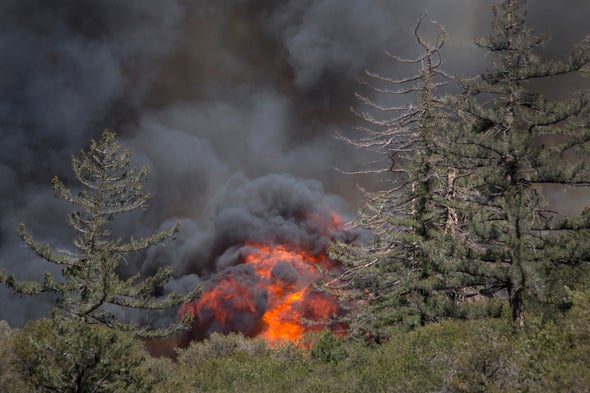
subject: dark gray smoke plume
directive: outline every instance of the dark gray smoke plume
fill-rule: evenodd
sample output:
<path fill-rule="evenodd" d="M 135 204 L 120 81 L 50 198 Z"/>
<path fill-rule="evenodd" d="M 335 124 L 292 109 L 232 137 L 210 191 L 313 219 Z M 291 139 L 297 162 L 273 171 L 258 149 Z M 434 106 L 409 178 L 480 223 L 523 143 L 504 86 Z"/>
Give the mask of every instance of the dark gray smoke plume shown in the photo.
<path fill-rule="evenodd" d="M 305 180 L 285 174 L 271 174 L 251 180 L 237 174 L 228 181 L 217 200 L 216 207 L 210 214 L 213 227 L 198 248 L 203 252 L 199 258 L 183 266 L 184 270 L 181 274 L 187 282 L 189 277 L 197 277 L 206 272 L 221 272 L 207 286 L 204 297 L 213 287 L 224 295 L 220 298 L 239 299 L 231 302 L 218 301 L 216 305 L 208 301 L 196 314 L 197 320 L 189 336 L 195 338 L 202 338 L 215 331 L 221 332 L 240 331 L 249 337 L 257 334 L 264 324 L 261 319 L 271 303 L 274 307 L 285 299 L 268 293 L 268 287 L 273 284 L 281 286 L 287 292 L 297 292 L 322 276 L 315 268 L 308 270 L 305 262 L 299 261 L 296 253 L 280 255 L 277 260 L 269 261 L 267 252 L 257 259 L 272 265 L 270 277 L 266 277 L 250 264 L 243 262 L 247 255 L 256 255 L 258 245 L 272 246 L 284 246 L 289 249 L 300 250 L 321 260 L 324 269 L 337 264 L 324 257 L 330 240 L 351 241 L 354 236 L 342 223 L 341 215 L 347 210 L 344 201 L 339 197 L 325 193 L 322 184 L 315 180 Z M 170 260 L 170 246 L 156 251 L 154 259 L 145 261 L 143 267 L 159 260 Z M 227 315 L 224 322 L 215 320 L 215 313 L 226 309 Z M 309 307 L 306 317 L 313 318 L 313 307 Z M 181 239 L 180 244 L 192 243 L 193 239 Z M 312 291 L 316 297 L 324 295 Z M 255 310 L 250 309 L 250 299 Z"/>
<path fill-rule="evenodd" d="M 148 164 L 153 171 L 147 187 L 153 194 L 151 209 L 140 215 L 133 215 L 117 223 L 117 231 L 124 235 L 142 236 L 180 219 L 184 229 L 176 240 L 128 261 L 124 275 L 140 271 L 148 274 L 163 264 L 172 263 L 176 276 L 169 289 L 187 290 L 229 262 L 232 243 L 242 240 L 242 231 L 265 237 L 266 221 L 280 220 L 281 214 L 263 210 L 265 198 L 275 198 L 285 211 L 311 201 L 342 212 L 359 201 L 355 184 L 364 180 L 342 175 L 332 168 L 352 169 L 366 158 L 331 137 L 337 131 L 350 129 L 355 121 L 348 108 L 356 104 L 353 93 L 360 88 L 355 80 L 366 68 L 396 74 L 388 65 L 384 51 L 414 56 L 412 26 L 425 9 L 448 30 L 447 60 L 449 72 L 480 73 L 486 55 L 473 47 L 472 37 L 486 32 L 491 13 L 488 0 L 217 0 L 155 0 L 133 1 L 111 0 L 3 0 L 0 4 L 0 131 L 3 137 L 0 152 L 0 268 L 15 272 L 19 279 L 37 279 L 55 267 L 44 264 L 23 246 L 15 231 L 20 222 L 26 223 L 35 237 L 63 249 L 71 248 L 73 234 L 64 223 L 71 206 L 53 198 L 49 182 L 55 174 L 73 187 L 69 158 L 107 127 L 117 132 L 124 144 L 133 148 L 136 164 Z M 530 0 L 530 17 L 540 30 L 553 30 L 556 42 L 549 54 L 557 53 L 585 36 L 590 4 L 583 0 Z M 52 299 L 21 299 L 0 286 L 0 317 L 17 326 L 47 313 Z M 300 229 L 287 219 L 275 235 L 292 235 Z"/>

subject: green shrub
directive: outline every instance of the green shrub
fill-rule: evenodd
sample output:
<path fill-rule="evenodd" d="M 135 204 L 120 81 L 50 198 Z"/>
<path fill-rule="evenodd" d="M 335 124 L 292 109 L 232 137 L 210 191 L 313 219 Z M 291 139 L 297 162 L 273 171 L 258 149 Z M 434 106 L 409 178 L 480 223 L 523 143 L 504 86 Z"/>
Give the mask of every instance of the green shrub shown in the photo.
<path fill-rule="evenodd" d="M 555 322 L 545 322 L 542 316 L 530 315 L 527 319 L 529 323 L 524 331 L 515 328 L 509 317 L 468 321 L 451 320 L 429 324 L 411 331 L 399 332 L 381 344 L 359 339 L 340 338 L 329 333 L 315 334 L 305 338 L 312 345 L 308 351 L 289 346 L 272 349 L 259 340 L 236 335 L 223 336 L 215 335 L 180 352 L 178 364 L 165 363 L 166 380 L 158 385 L 156 391 L 164 393 L 174 391 L 260 393 L 269 392 L 332 392 L 343 393 L 386 392 L 390 393 L 459 392 L 586 392 L 590 383 L 590 367 L 587 355 L 590 351 L 590 292 L 575 292 L 572 296 L 573 307 Z"/>
<path fill-rule="evenodd" d="M 315 343 L 311 349 L 310 355 L 314 360 L 327 363 L 335 363 L 344 359 L 348 356 L 344 343 L 344 339 L 335 335 L 331 332 L 327 331 L 318 335 Z"/>
<path fill-rule="evenodd" d="M 571 291 L 572 308 L 555 322 L 540 324 L 532 326 L 524 341 L 521 349 L 516 360 L 521 366 L 520 384 L 532 392 L 547 392 L 551 391 L 568 392 L 590 392 L 590 360 L 588 355 L 590 351 L 590 290 Z"/>
<path fill-rule="evenodd" d="M 132 335 L 97 325 L 78 324 L 73 321 L 60 319 L 51 320 L 41 319 L 28 322 L 14 337 L 15 355 L 20 363 L 25 381 L 34 386 L 38 392 L 149 392 L 155 381 L 153 376 L 144 365 L 147 354 L 139 342 Z"/>
<path fill-rule="evenodd" d="M 24 380 L 21 370 L 21 364 L 18 358 L 15 354 L 14 333 L 5 321 L 0 321 L 0 391 L 7 393 L 20 393 L 34 390 Z"/>
<path fill-rule="evenodd" d="M 214 333 L 207 339 L 200 342 L 193 342 L 185 349 L 177 351 L 179 355 L 178 359 L 181 364 L 189 364 L 200 361 L 224 357 L 235 352 L 246 352 L 250 357 L 270 350 L 265 340 L 261 339 L 249 339 L 239 333 L 234 333 L 227 335 L 223 335 L 218 333 Z"/>

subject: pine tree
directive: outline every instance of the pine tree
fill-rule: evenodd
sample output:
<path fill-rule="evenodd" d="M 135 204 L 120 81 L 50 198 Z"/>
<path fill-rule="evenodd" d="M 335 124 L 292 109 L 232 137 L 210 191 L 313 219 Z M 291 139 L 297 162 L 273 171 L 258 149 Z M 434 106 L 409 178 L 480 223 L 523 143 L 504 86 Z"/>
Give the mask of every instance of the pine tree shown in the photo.
<path fill-rule="evenodd" d="M 552 100 L 543 94 L 538 81 L 568 74 L 583 74 L 588 71 L 590 53 L 587 40 L 579 45 L 564 60 L 543 60 L 536 51 L 550 38 L 525 26 L 524 0 L 507 0 L 495 6 L 491 36 L 476 40 L 477 45 L 487 50 L 494 68 L 476 79 L 452 78 L 465 90 L 462 94 L 442 97 L 438 92 L 447 76 L 440 69 L 439 53 L 444 39 L 431 46 L 418 35 L 419 22 L 415 34 L 424 54 L 414 61 L 422 65 L 420 74 L 401 80 L 368 74 L 380 84 L 370 85 L 377 92 L 400 95 L 413 104 L 397 106 L 382 105 L 362 96 L 364 103 L 377 112 L 399 113 L 385 120 L 365 112 L 359 115 L 371 125 L 363 130 L 369 136 L 361 139 L 343 139 L 354 146 L 384 153 L 391 159 L 391 165 L 368 172 L 393 174 L 385 191 L 365 193 L 367 202 L 360 214 L 359 225 L 374 232 L 375 240 L 364 247 L 335 245 L 332 252 L 351 266 L 337 281 L 348 295 L 364 294 L 363 307 L 350 318 L 353 331 L 364 324 L 377 331 L 400 320 L 422 323 L 442 317 L 472 317 L 501 313 L 497 301 L 485 298 L 506 296 L 513 319 L 523 326 L 525 300 L 546 304 L 563 302 L 568 285 L 574 284 L 575 276 L 588 271 L 590 208 L 575 217 L 567 217 L 549 208 L 544 195 L 547 186 L 586 187 L 590 185 L 590 167 L 587 158 L 590 140 L 590 104 L 588 91 L 576 91 L 567 99 Z M 483 301 L 468 304 L 467 297 Z M 388 83 L 395 87 L 382 87 Z"/>
<path fill-rule="evenodd" d="M 587 209 L 579 217 L 569 218 L 549 209 L 544 194 L 547 185 L 566 187 L 590 186 L 590 162 L 588 158 L 590 135 L 590 97 L 588 91 L 574 92 L 569 98 L 552 101 L 537 84 L 542 80 L 583 71 L 590 60 L 587 41 L 578 46 L 564 60 L 543 60 L 536 51 L 550 38 L 545 34 L 538 34 L 525 23 L 525 0 L 506 0 L 495 6 L 491 35 L 476 40 L 477 45 L 486 50 L 494 68 L 473 80 L 459 80 L 466 92 L 456 101 L 464 132 L 446 144 L 445 153 L 462 175 L 457 185 L 461 191 L 456 209 L 461 217 L 459 235 L 448 239 L 446 253 L 454 256 L 447 265 L 446 279 L 470 283 L 485 295 L 506 291 L 513 319 L 523 326 L 525 298 L 547 301 L 558 298 L 554 292 L 560 286 L 566 285 L 564 273 L 573 267 L 586 265 L 590 256 L 588 245 L 590 213 Z"/>
<path fill-rule="evenodd" d="M 347 298 L 358 296 L 363 306 L 354 312 L 349 323 L 354 334 L 367 330 L 378 337 L 396 324 L 417 325 L 459 312 L 448 295 L 449 289 L 439 273 L 439 255 L 433 255 L 442 234 L 456 232 L 456 215 L 449 201 L 453 199 L 453 187 L 456 171 L 442 160 L 440 143 L 454 126 L 448 100 L 441 92 L 450 79 L 441 69 L 442 62 L 440 53 L 445 41 L 445 31 L 435 23 L 438 32 L 434 43 L 428 42 L 420 32 L 426 13 L 419 20 L 413 33 L 422 52 L 416 59 L 401 59 L 391 55 L 395 61 L 418 66 L 420 72 L 407 78 L 397 79 L 370 72 L 364 82 L 377 97 L 383 100 L 403 101 L 402 105 L 385 105 L 363 95 L 357 95 L 370 112 L 357 112 L 366 125 L 359 128 L 365 136 L 357 139 L 340 137 L 346 142 L 356 147 L 374 151 L 387 157 L 386 165 L 363 172 L 380 176 L 387 186 L 381 191 L 364 191 L 366 201 L 360 212 L 357 225 L 372 232 L 375 238 L 366 245 L 333 245 L 332 252 L 335 257 L 346 262 L 350 268 L 332 284 L 339 283 L 341 289 L 353 289 L 344 292 Z"/>
<path fill-rule="evenodd" d="M 80 234 L 74 241 L 76 252 L 54 250 L 49 244 L 36 241 L 28 232 L 24 224 L 19 225 L 18 232 L 26 245 L 44 260 L 61 266 L 61 280 L 46 272 L 43 282 L 17 280 L 14 276 L 0 270 L 0 281 L 19 294 L 34 295 L 47 292 L 55 295 L 59 318 L 75 319 L 85 323 L 97 323 L 147 336 L 166 335 L 180 328 L 182 324 L 174 325 L 167 329 L 150 329 L 117 321 L 105 306 L 112 305 L 128 308 L 163 310 L 179 305 L 198 295 L 198 290 L 188 295 L 172 293 L 157 299 L 154 294 L 171 278 L 171 266 L 165 267 L 149 278 L 138 274 L 124 280 L 116 273 L 126 254 L 140 252 L 151 246 L 161 243 L 179 231 L 179 223 L 168 229 L 140 239 L 132 237 L 126 242 L 120 238 L 113 238 L 109 227 L 115 216 L 138 209 L 146 209 L 150 195 L 144 192 L 142 184 L 150 168 L 130 168 L 131 150 L 122 148 L 113 132 L 105 129 L 99 142 L 92 140 L 88 149 L 80 151 L 79 155 L 72 158 L 72 166 L 76 179 L 83 185 L 79 193 L 73 193 L 56 177 L 52 182 L 56 195 L 76 206 L 76 210 L 68 216 L 68 225 Z"/>

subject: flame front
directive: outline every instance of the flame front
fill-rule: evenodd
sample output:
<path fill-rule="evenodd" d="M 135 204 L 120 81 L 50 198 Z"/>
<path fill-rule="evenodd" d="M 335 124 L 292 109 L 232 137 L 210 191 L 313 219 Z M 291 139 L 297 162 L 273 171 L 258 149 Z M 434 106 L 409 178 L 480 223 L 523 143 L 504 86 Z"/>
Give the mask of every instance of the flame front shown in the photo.
<path fill-rule="evenodd" d="M 318 291 L 313 288 L 312 283 L 325 280 L 326 276 L 317 267 L 325 269 L 333 267 L 335 262 L 331 260 L 323 253 L 315 255 L 298 248 L 281 245 L 271 246 L 249 243 L 254 251 L 245 258 L 246 263 L 256 266 L 260 275 L 269 279 L 268 293 L 269 299 L 268 307 L 262 318 L 264 323 L 260 335 L 270 342 L 285 340 L 296 341 L 305 331 L 323 329 L 330 318 L 338 313 L 339 309 L 335 297 Z M 304 319 L 314 323 L 305 325 Z M 288 263 L 287 267 L 280 267 L 283 263 Z M 295 269 L 295 274 L 288 269 Z"/>
<path fill-rule="evenodd" d="M 225 333 L 240 331 L 247 336 L 262 336 L 272 344 L 287 340 L 296 342 L 305 331 L 324 329 L 329 323 L 330 318 L 339 313 L 340 309 L 335 297 L 314 288 L 312 283 L 325 281 L 326 277 L 319 268 L 332 269 L 336 262 L 330 259 L 323 253 L 315 255 L 296 246 L 283 244 L 275 245 L 247 242 L 243 248 L 243 263 L 236 268 L 230 270 L 209 286 L 198 301 L 185 304 L 180 311 L 181 316 L 190 311 L 196 316 L 196 334 L 194 338 L 202 338 L 214 331 Z"/>

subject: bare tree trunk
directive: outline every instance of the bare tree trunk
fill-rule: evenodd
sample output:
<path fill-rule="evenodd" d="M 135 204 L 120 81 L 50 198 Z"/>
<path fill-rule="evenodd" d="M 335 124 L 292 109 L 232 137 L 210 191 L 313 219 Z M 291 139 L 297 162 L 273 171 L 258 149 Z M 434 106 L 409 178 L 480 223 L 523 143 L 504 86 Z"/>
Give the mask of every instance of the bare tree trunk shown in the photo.
<path fill-rule="evenodd" d="M 509 302 L 513 321 L 517 322 L 519 328 L 524 328 L 524 316 L 523 293 L 523 288 L 521 287 L 515 288 L 511 286 L 508 290 L 509 298 Z"/>
<path fill-rule="evenodd" d="M 446 199 L 449 201 L 453 201 L 456 195 L 455 182 L 457 175 L 457 170 L 454 168 L 450 168 L 447 177 L 447 186 Z M 458 223 L 458 219 L 457 214 L 455 209 L 449 206 L 447 208 L 447 218 L 445 227 L 445 231 L 447 231 L 454 235 L 456 234 Z"/>

